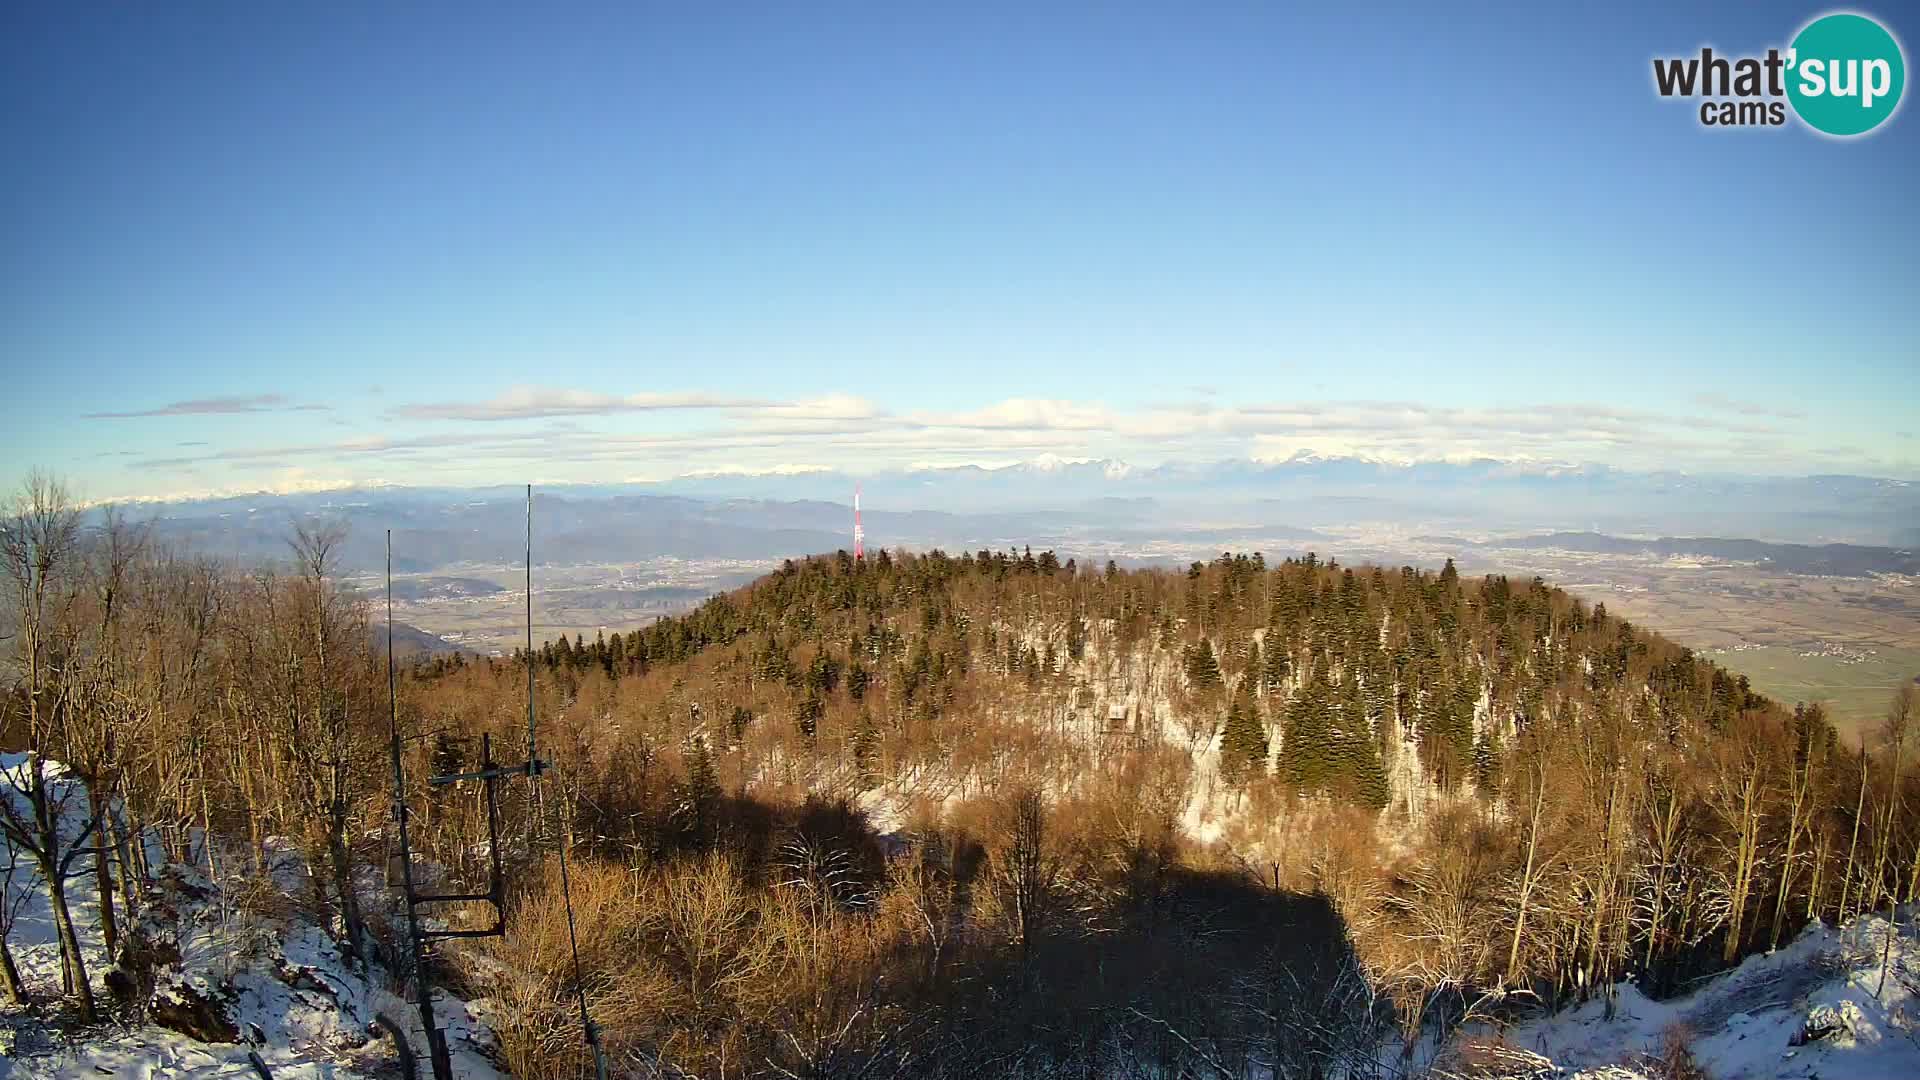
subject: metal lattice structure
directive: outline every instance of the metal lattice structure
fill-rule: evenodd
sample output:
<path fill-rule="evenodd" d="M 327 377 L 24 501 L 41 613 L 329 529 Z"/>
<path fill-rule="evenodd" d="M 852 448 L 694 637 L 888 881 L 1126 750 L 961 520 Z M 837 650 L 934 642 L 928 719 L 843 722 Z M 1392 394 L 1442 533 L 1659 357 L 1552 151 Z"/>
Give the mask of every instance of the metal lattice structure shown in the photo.
<path fill-rule="evenodd" d="M 392 532 L 387 533 L 386 601 L 387 607 L 387 660 L 390 709 L 390 747 L 401 883 L 406 911 L 411 972 L 434 1080 L 454 1080 L 445 1037 L 436 1020 L 427 960 L 434 940 L 503 937 L 507 927 L 505 877 L 500 842 L 499 783 L 521 777 L 537 783 L 551 765 L 538 757 L 532 615 L 532 485 L 527 487 L 526 542 L 526 595 L 527 735 L 525 760 L 518 764 L 504 765 L 494 761 L 491 734 L 482 734 L 479 770 L 429 776 L 428 785 L 437 788 L 479 782 L 487 820 L 489 865 L 486 889 L 474 892 L 423 893 L 416 885 L 409 830 L 410 815 L 397 714 L 397 681 L 393 645 L 392 580 Z M 580 974 L 565 843 L 560 845 L 561 877 L 566 903 L 583 1034 L 594 1059 L 598 1080 L 606 1080 L 606 1066 L 597 1028 L 590 1018 Z M 422 909 L 441 904 L 483 902 L 491 906 L 491 924 L 471 929 L 429 929 L 422 924 Z M 391 1029 L 405 1060 L 413 1057 L 396 1026 Z"/>

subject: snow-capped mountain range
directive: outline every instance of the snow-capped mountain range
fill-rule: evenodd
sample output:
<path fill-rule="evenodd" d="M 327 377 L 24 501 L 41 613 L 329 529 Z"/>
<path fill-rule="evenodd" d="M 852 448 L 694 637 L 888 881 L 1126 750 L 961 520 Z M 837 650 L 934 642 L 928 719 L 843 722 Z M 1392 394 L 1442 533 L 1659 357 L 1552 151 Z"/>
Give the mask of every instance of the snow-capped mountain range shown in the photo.
<path fill-rule="evenodd" d="M 967 547 L 1010 542 L 1063 542 L 1090 536 L 1141 542 L 1208 535 L 1315 538 L 1323 531 L 1474 535 L 1585 531 L 1632 536 L 1695 536 L 1902 547 L 1920 546 L 1920 485 L 1896 480 L 1841 475 L 1796 477 L 1627 471 L 1605 466 L 1482 459 L 1401 464 L 1372 459 L 1299 454 L 1276 461 L 1243 459 L 1139 465 L 1117 460 L 1045 456 L 1025 461 L 920 467 L 861 474 L 799 466 L 757 472 L 720 467 L 662 482 L 536 485 L 543 554 L 558 561 L 626 560 L 655 556 L 766 559 L 850 544 L 852 494 L 860 490 L 870 545 Z M 141 504 L 135 512 L 202 549 L 235 556 L 283 554 L 288 519 L 313 515 L 347 518 L 367 544 L 392 527 L 398 553 L 429 562 L 499 561 L 522 526 L 524 487 L 444 488 L 385 485 L 306 492 L 228 495 Z"/>

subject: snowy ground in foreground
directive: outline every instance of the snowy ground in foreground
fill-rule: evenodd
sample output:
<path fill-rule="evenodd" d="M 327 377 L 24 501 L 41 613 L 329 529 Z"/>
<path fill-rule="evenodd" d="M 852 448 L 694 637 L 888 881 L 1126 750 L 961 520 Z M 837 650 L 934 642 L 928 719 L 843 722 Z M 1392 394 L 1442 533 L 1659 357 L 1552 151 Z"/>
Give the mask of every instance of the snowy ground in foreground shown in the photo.
<path fill-rule="evenodd" d="M 392 1042 L 369 1037 L 376 1012 L 406 1026 L 415 1052 L 425 1052 L 416 1009 L 384 989 L 391 981 L 383 971 L 365 979 L 344 957 L 330 935 L 301 914 L 294 897 L 305 888 L 305 865 L 290 851 L 277 846 L 266 876 L 282 901 L 259 902 L 262 882 L 233 882 L 255 894 L 254 913 L 243 911 L 197 868 L 164 865 L 144 917 L 155 937 L 177 947 L 181 958 L 158 971 L 155 1000 L 211 999 L 234 1031 L 237 1041 L 203 1041 L 159 1025 L 106 1022 L 80 1030 L 51 1023 L 60 989 L 59 954 L 50 904 L 23 856 L 0 901 L 20 906 L 10 943 L 34 1004 L 22 1010 L 0 1005 L 0 1026 L 15 1038 L 14 1055 L 0 1054 L 0 1080 L 111 1076 L 140 1080 L 256 1077 L 246 1055 L 257 1051 L 278 1080 L 352 1080 L 399 1075 Z M 447 1034 L 456 1076 L 466 1080 L 502 1080 L 484 1055 L 491 1038 L 464 1001 L 436 994 L 437 1014 Z M 89 872 L 71 880 L 68 899 L 101 1011 L 113 1010 L 105 979 L 109 964 L 99 933 L 90 859 L 81 857 Z M 47 773 L 61 784 L 67 817 L 83 813 L 84 793 L 58 766 L 49 764 Z M 0 755 L 0 771 L 22 768 L 23 755 Z M 157 844 L 148 850 L 157 868 L 165 863 Z M 0 797 L 18 797 L 0 778 Z M 363 898 L 374 903 L 378 890 L 371 887 Z"/>
<path fill-rule="evenodd" d="M 1905 911 L 1893 940 L 1890 969 L 1881 988 L 1881 958 L 1890 925 L 1883 916 L 1864 916 L 1839 929 L 1813 925 L 1791 944 L 1771 954 L 1756 955 L 1684 996 L 1655 1003 L 1626 983 L 1618 988 L 1613 1018 L 1606 1019 L 1604 1001 L 1594 1000 L 1556 1015 L 1507 1030 L 1502 1041 L 1508 1046 L 1537 1054 L 1562 1075 L 1627 1079 L 1647 1075 L 1644 1059 L 1662 1054 L 1670 1030 L 1684 1028 L 1695 1060 L 1714 1080 L 1767 1080 L 1793 1078 L 1920 1078 L 1920 943 L 1912 923 L 1917 912 Z M 1806 1040 L 1808 1029 L 1831 1028 L 1822 1037 Z"/>

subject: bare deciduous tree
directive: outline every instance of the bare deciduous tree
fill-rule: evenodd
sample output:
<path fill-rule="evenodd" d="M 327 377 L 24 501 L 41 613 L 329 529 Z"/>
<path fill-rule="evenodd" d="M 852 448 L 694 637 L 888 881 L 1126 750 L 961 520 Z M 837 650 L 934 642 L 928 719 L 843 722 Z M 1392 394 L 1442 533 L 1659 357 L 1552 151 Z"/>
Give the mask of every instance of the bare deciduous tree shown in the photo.
<path fill-rule="evenodd" d="M 57 754 L 69 741 L 87 647 L 74 617 L 82 598 L 81 514 L 65 485 L 39 472 L 27 477 L 0 529 L 0 565 L 15 633 L 13 655 L 13 690 L 6 696 L 12 741 L 27 748 L 20 762 L 4 770 L 4 790 L 0 790 L 0 827 L 14 846 L 34 857 L 53 910 L 67 989 L 77 1000 L 81 1017 L 90 1023 L 95 1017 L 95 1004 L 65 888 L 74 862 L 87 848 L 98 819 L 80 816 L 85 796 L 58 774 Z"/>

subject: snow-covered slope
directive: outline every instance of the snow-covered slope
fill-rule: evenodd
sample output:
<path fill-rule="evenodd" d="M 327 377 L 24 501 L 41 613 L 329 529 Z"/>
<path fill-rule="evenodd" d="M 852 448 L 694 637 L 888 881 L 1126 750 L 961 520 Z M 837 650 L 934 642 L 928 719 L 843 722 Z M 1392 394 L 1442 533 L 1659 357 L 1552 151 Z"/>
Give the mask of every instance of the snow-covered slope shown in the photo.
<path fill-rule="evenodd" d="M 1896 928 L 1879 915 L 1863 916 L 1838 929 L 1816 924 L 1789 945 L 1770 954 L 1756 955 L 1683 996 L 1656 1003 L 1628 983 L 1617 986 L 1610 1019 L 1604 998 L 1495 1034 L 1483 1030 L 1463 1037 L 1441 1063 L 1443 1069 L 1472 1075 L 1564 1075 L 1617 1078 L 1683 1076 L 1663 1067 L 1675 1045 L 1686 1045 L 1694 1062 L 1713 1080 L 1758 1080 L 1920 1077 L 1920 943 L 1913 920 L 1920 911 L 1905 910 Z M 1891 931 L 1892 945 L 1882 982 L 1882 959 Z M 1507 1065 L 1494 1071 L 1485 1068 L 1497 1059 Z"/>
<path fill-rule="evenodd" d="M 287 845 L 275 844 L 263 875 L 238 858 L 234 873 L 218 884 L 194 867 L 166 863 L 158 844 L 148 846 L 155 870 L 137 926 L 141 950 L 151 962 L 114 974 L 101 941 L 91 872 L 70 881 L 69 900 L 96 997 L 107 1020 L 88 1027 L 76 1027 L 57 1009 L 61 980 L 57 939 L 46 892 L 24 859 L 6 883 L 5 901 L 20 911 L 9 940 L 32 1002 L 23 1008 L 0 1005 L 0 1059 L 0 1080 L 85 1076 L 199 1079 L 256 1076 L 247 1055 L 256 1052 L 278 1080 L 328 1077 L 343 1080 L 397 1075 L 394 1042 L 373 1029 L 377 1013 L 403 1026 L 415 1051 L 425 1051 L 416 1008 L 388 990 L 398 982 L 379 967 L 364 975 L 306 910 L 307 867 Z M 491 1037 L 463 1000 L 436 994 L 437 1015 L 446 1031 L 457 1075 L 465 1080 L 500 1080 L 486 1056 Z M 85 794 L 63 769 L 47 764 L 67 816 L 84 813 Z M 0 770 L 23 768 L 22 755 L 5 755 Z M 364 900 L 378 904 L 383 892 L 370 880 Z M 1 780 L 0 797 L 19 797 Z"/>

